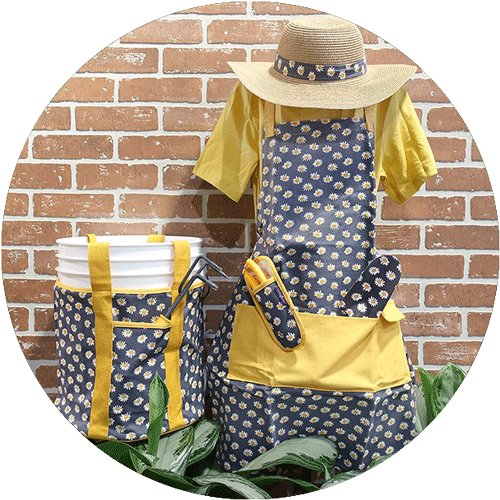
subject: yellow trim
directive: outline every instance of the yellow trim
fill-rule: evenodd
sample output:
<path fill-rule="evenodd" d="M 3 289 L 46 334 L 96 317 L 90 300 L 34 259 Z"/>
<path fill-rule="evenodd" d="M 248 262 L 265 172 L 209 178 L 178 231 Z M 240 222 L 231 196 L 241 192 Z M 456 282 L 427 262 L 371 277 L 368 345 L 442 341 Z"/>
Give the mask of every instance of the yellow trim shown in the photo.
<path fill-rule="evenodd" d="M 331 391 L 373 392 L 410 382 L 411 378 L 400 328 L 398 321 L 390 322 L 383 318 L 363 318 L 320 315 L 298 312 L 308 337 L 301 344 L 301 348 L 286 352 L 282 349 L 277 349 L 260 317 L 256 308 L 248 305 L 237 304 L 229 356 L 228 379 L 250 382 L 275 387 L 292 387 Z M 390 309 L 396 308 L 391 300 Z"/>
<path fill-rule="evenodd" d="M 112 288 L 112 294 L 121 293 L 134 294 L 138 294 L 145 295 L 143 294 L 162 293 L 171 293 L 172 287 L 167 288 L 147 289 L 118 289 Z M 58 280 L 55 281 L 55 286 L 69 291 L 87 293 L 91 292 L 93 290 L 90 288 L 84 288 L 74 287 L 67 285 L 63 284 Z M 204 286 L 204 282 L 200 281 L 194 283 L 190 288 L 190 290 L 200 287 Z"/>
<path fill-rule="evenodd" d="M 150 234 L 148 237 L 147 242 L 149 243 L 164 242 L 165 237 L 164 235 Z"/>
<path fill-rule="evenodd" d="M 109 242 L 95 242 L 95 235 L 88 235 L 88 255 L 90 276 L 92 291 L 92 300 L 95 319 L 95 372 L 94 389 L 92 399 L 88 433 L 88 437 L 92 439 L 107 439 L 109 423 L 109 407 L 112 365 L 113 345 L 112 306 L 112 298 L 111 279 L 109 259 Z"/>
<path fill-rule="evenodd" d="M 171 314 L 170 320 L 171 324 L 170 336 L 165 353 L 165 382 L 170 395 L 169 403 L 167 409 L 168 421 L 170 430 L 185 426 L 184 418 L 182 412 L 182 403 L 180 377 L 180 365 L 179 350 L 182 344 L 184 324 L 184 309 L 186 298 L 185 296 Z M 190 247 L 189 242 L 181 240 L 182 241 L 173 241 L 174 249 L 174 283 L 172 287 L 172 304 L 178 296 L 178 288 L 190 266 Z"/>

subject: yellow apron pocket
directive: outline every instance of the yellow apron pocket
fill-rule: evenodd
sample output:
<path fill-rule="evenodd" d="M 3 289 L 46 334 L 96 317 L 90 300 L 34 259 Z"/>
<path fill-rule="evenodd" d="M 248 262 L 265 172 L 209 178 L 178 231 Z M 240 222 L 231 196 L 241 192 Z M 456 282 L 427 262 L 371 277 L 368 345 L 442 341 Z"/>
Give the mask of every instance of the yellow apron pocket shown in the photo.
<path fill-rule="evenodd" d="M 300 349 L 285 351 L 277 347 L 255 307 L 242 304 L 237 305 L 229 356 L 228 379 L 255 383 L 276 387 L 291 387 L 333 391 L 372 392 L 401 385 L 412 380 L 399 324 L 403 316 L 390 300 L 380 318 L 346 317 L 298 313 L 306 335 Z"/>

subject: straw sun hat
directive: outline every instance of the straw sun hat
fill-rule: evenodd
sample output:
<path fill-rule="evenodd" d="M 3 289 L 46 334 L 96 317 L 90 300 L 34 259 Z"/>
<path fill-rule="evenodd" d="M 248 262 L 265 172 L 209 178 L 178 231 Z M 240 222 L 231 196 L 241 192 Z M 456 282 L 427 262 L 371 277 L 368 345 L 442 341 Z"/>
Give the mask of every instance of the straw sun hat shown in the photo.
<path fill-rule="evenodd" d="M 347 21 L 331 16 L 308 16 L 299 18 L 288 23 L 280 39 L 274 63 L 264 62 L 230 62 L 229 64 L 245 87 L 260 98 L 279 105 L 312 108 L 349 109 L 362 107 L 377 103 L 389 97 L 405 83 L 417 69 L 413 66 L 405 65 L 373 65 L 367 66 L 363 39 L 357 26 Z"/>

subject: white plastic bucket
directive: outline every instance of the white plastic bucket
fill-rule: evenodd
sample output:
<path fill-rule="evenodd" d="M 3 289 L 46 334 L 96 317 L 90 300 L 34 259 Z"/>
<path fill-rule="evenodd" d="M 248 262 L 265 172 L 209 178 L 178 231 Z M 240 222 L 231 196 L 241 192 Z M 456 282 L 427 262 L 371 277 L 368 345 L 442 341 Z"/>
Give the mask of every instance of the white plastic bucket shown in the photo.
<path fill-rule="evenodd" d="M 97 236 L 96 241 L 109 241 L 110 268 L 113 288 L 118 289 L 130 289 L 137 290 L 144 289 L 163 288 L 172 286 L 174 279 L 174 255 L 173 240 L 184 240 L 190 242 L 191 256 L 191 264 L 201 253 L 202 238 L 175 236 L 165 236 L 165 241 L 161 242 L 147 243 L 148 236 Z M 58 278 L 62 285 L 79 288 L 91 288 L 88 261 L 88 245 L 86 237 L 72 237 L 57 240 L 58 248 Z"/>

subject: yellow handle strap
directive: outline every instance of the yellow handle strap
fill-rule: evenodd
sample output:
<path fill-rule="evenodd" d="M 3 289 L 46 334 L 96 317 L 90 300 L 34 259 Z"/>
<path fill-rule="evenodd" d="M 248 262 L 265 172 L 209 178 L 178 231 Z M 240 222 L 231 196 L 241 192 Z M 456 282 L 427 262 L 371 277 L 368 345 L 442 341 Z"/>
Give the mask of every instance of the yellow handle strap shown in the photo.
<path fill-rule="evenodd" d="M 94 331 L 95 341 L 95 354 L 96 358 L 94 387 L 89 424 L 88 437 L 94 439 L 107 439 L 108 435 L 110 394 L 113 346 L 112 317 L 112 289 L 109 259 L 109 242 L 96 242 L 96 236 L 87 234 L 88 244 L 88 256 L 92 296 L 92 303 L 95 319 L 95 327 Z"/>
<path fill-rule="evenodd" d="M 147 241 L 148 243 L 163 242 L 165 238 L 165 236 L 160 234 L 161 235 L 154 234 L 150 234 L 148 237 Z"/>
<path fill-rule="evenodd" d="M 374 130 L 374 105 L 372 105 L 364 108 L 364 116 L 366 123 L 367 130 L 373 132 Z"/>
<path fill-rule="evenodd" d="M 182 344 L 184 324 L 184 310 L 186 298 L 185 296 L 170 315 L 171 325 L 170 335 L 165 354 L 165 382 L 169 392 L 170 398 L 167 410 L 170 431 L 185 426 L 184 418 L 182 414 L 182 405 L 180 375 L 180 364 L 179 351 Z M 190 266 L 190 246 L 188 241 L 173 241 L 174 249 L 174 283 L 172 287 L 172 303 L 177 299 L 179 286 Z"/>

